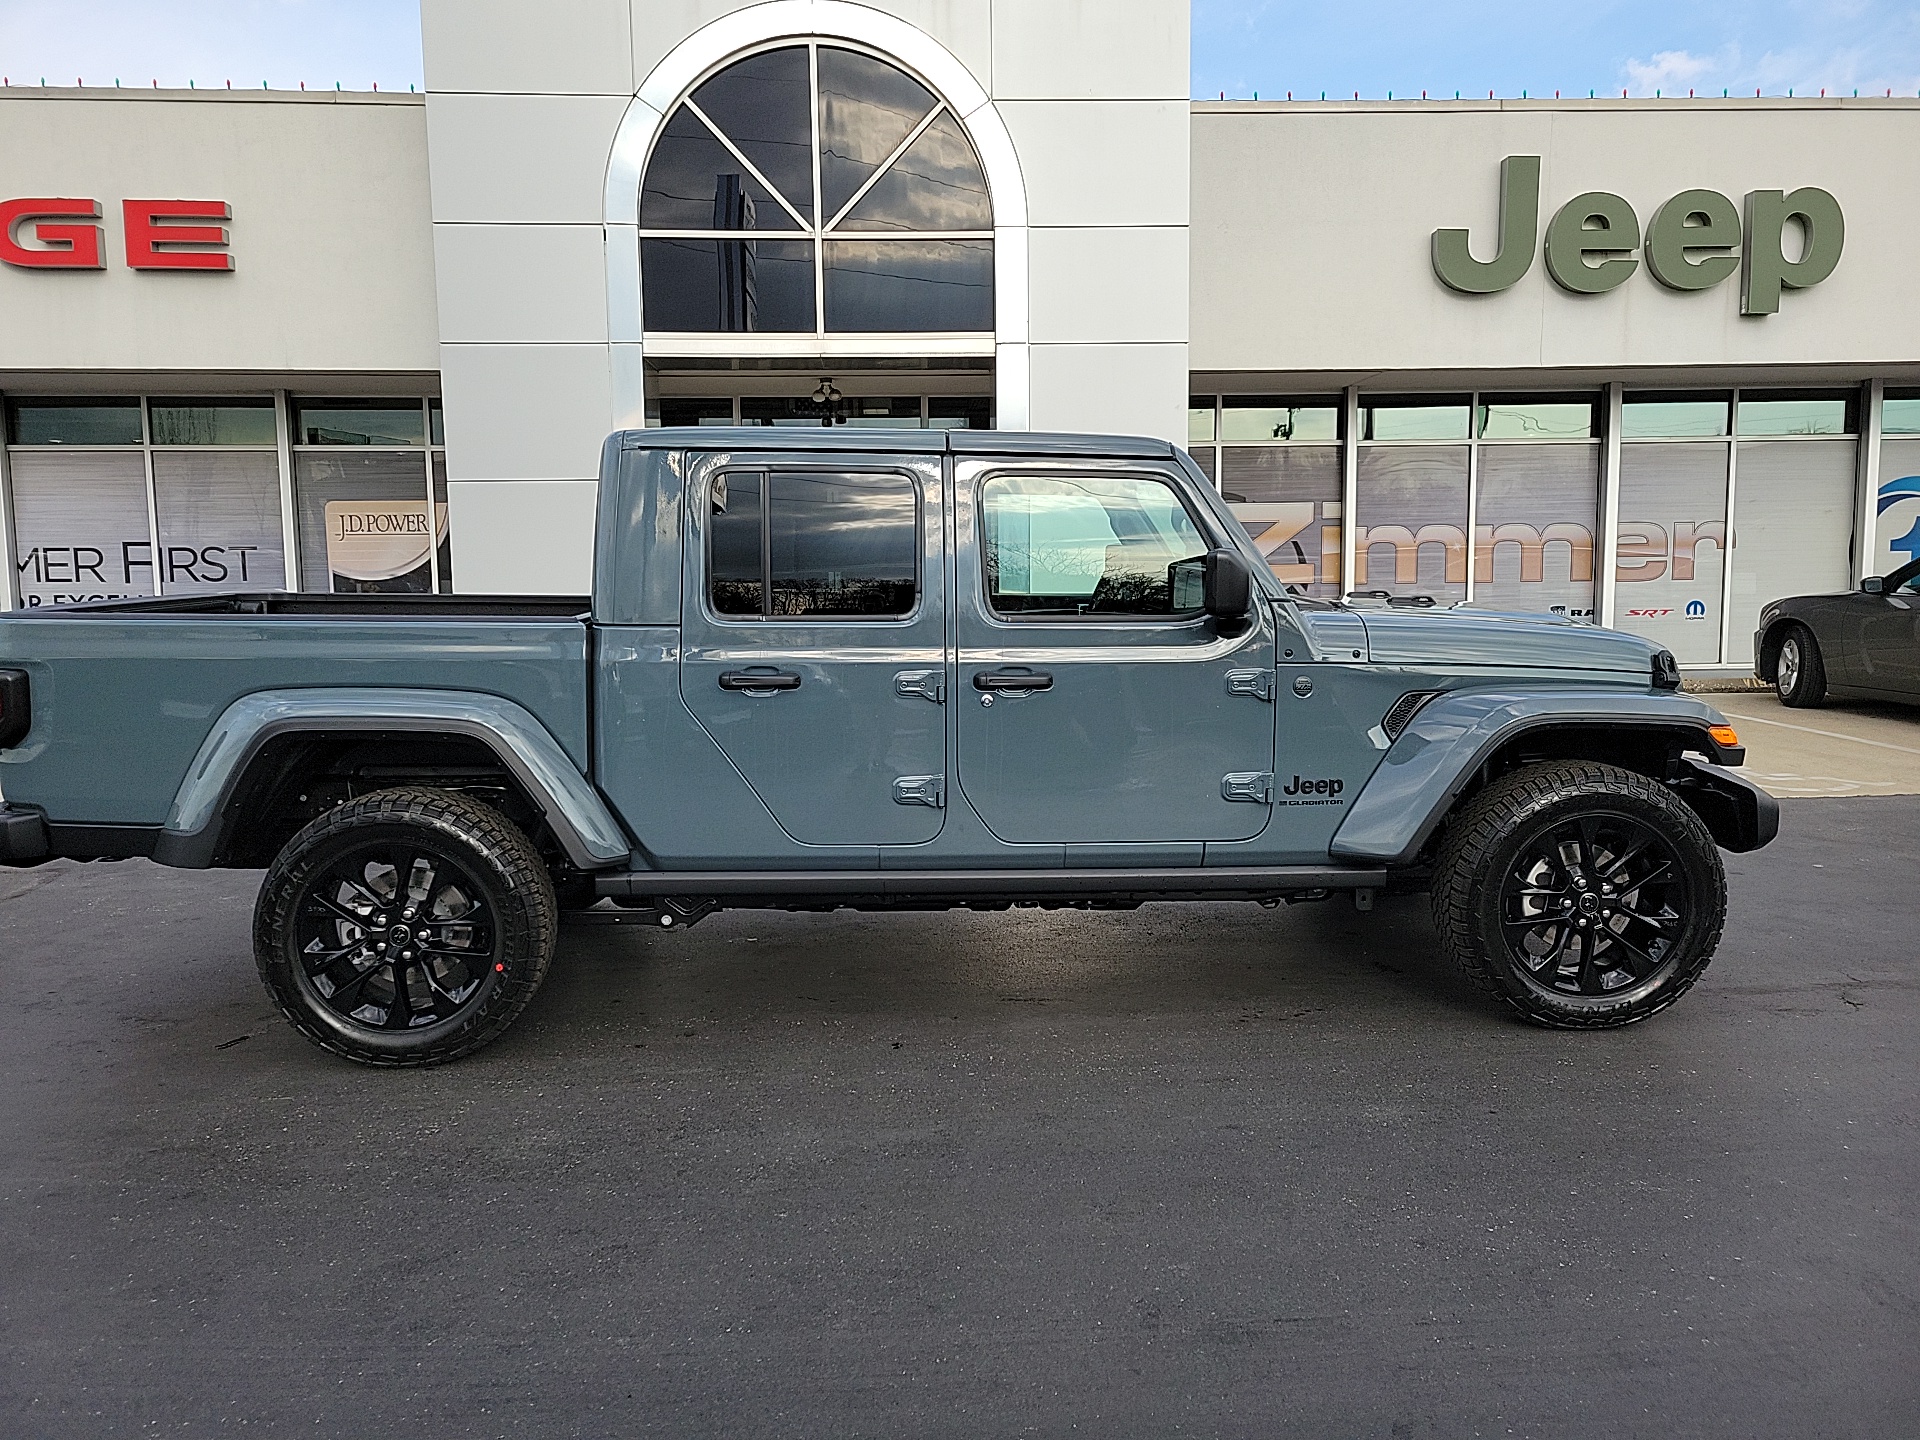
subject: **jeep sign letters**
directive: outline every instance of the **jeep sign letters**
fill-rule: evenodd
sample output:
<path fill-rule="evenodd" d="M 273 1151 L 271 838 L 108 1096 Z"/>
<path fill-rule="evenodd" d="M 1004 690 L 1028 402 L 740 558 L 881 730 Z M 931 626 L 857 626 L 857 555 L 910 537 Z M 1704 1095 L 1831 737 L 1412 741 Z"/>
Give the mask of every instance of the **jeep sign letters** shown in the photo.
<path fill-rule="evenodd" d="M 1782 289 L 1808 289 L 1834 272 L 1844 247 L 1844 219 L 1838 201 L 1826 190 L 1807 187 L 1793 191 L 1757 190 L 1746 194 L 1744 221 L 1730 198 L 1709 189 L 1686 190 L 1657 208 L 1645 231 L 1644 256 L 1653 279 L 1672 290 L 1689 291 L 1711 289 L 1744 265 L 1740 311 L 1748 316 L 1777 313 Z M 1626 281 L 1639 267 L 1643 241 L 1638 216 L 1625 198 L 1594 190 L 1569 199 L 1547 224 L 1544 247 L 1547 272 L 1562 289 L 1577 294 L 1604 294 Z M 1490 261 L 1473 258 L 1465 229 L 1435 229 L 1431 241 L 1432 269 L 1443 284 L 1466 295 L 1494 294 L 1512 287 L 1529 271 L 1539 233 L 1539 156 L 1510 156 L 1502 161 L 1497 250 Z M 1787 260 L 1784 239 L 1789 222 L 1797 222 L 1803 238 L 1798 259 Z"/>

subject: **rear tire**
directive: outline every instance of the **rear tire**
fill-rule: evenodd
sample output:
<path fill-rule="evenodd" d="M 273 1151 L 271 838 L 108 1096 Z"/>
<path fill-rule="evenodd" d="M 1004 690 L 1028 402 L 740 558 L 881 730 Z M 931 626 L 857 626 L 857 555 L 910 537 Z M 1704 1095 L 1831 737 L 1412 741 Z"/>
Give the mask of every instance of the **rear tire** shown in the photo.
<path fill-rule="evenodd" d="M 1637 773 L 1597 762 L 1569 761 L 1531 765 L 1490 785 L 1451 821 L 1437 859 L 1431 907 L 1443 948 L 1469 979 L 1534 1023 L 1555 1028 L 1613 1028 L 1643 1020 L 1672 1004 L 1694 984 L 1713 956 L 1724 925 L 1726 897 L 1724 872 L 1715 842 L 1696 814 L 1668 788 Z"/>
<path fill-rule="evenodd" d="M 268 872 L 255 912 L 255 956 L 267 990 L 293 1027 L 319 1047 L 365 1065 L 425 1067 L 468 1055 L 500 1036 L 526 1006 L 549 970 L 559 913 L 548 870 L 528 838 L 495 810 L 452 793 L 403 787 L 358 797 L 312 822 L 289 842 Z"/>
<path fill-rule="evenodd" d="M 1804 624 L 1795 623 L 1790 626 L 1783 637 L 1776 665 L 1775 688 L 1782 705 L 1794 708 L 1810 708 L 1820 705 L 1825 698 L 1827 685 L 1823 659 L 1814 633 Z"/>

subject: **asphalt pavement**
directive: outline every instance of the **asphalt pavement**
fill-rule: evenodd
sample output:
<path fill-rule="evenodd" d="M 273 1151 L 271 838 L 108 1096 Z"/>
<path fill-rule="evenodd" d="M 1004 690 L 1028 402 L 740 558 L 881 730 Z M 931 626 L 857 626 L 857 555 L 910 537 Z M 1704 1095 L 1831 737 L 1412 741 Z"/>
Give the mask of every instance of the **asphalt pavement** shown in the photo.
<path fill-rule="evenodd" d="M 254 874 L 178 874 L 138 863 L 0 873 L 0 1436 L 969 1436 L 1896 1436 L 1920 1434 L 1920 903 L 1920 797 L 1787 801 L 1781 841 L 1730 863 L 1734 913 L 1718 960 L 1674 1010 L 1622 1033 L 1531 1030 L 1483 1002 L 1436 960 L 1423 904 L 1149 907 L 1133 914 L 719 915 L 684 933 L 570 927 L 551 981 L 513 1033 L 474 1059 L 427 1073 L 371 1073 L 313 1051 L 270 1013 L 248 953 Z"/>

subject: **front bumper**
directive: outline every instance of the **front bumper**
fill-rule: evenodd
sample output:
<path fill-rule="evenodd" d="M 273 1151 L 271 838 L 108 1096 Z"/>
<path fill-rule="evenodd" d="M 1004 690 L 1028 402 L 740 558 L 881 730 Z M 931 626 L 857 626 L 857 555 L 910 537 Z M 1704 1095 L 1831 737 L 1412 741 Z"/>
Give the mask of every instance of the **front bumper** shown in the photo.
<path fill-rule="evenodd" d="M 1779 826 L 1779 804 L 1776 798 L 1744 777 L 1724 767 L 1682 760 L 1674 789 L 1703 820 L 1719 847 L 1733 853 L 1745 853 L 1764 847 L 1777 837 Z"/>
<path fill-rule="evenodd" d="M 51 844 L 45 817 L 37 811 L 17 809 L 0 803 L 0 866 L 32 866 L 51 858 Z"/>

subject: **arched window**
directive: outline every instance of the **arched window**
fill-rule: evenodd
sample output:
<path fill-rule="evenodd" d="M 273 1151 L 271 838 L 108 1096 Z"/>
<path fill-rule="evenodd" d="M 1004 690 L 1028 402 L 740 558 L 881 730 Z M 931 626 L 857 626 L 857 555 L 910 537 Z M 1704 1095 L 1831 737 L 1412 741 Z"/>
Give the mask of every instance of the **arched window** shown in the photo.
<path fill-rule="evenodd" d="M 809 42 L 767 50 L 729 64 L 696 87 L 668 118 L 645 169 L 639 208 L 644 324 L 647 332 L 837 334 L 989 332 L 994 328 L 992 210 L 983 168 L 957 116 L 919 81 L 887 61 L 841 46 Z"/>

